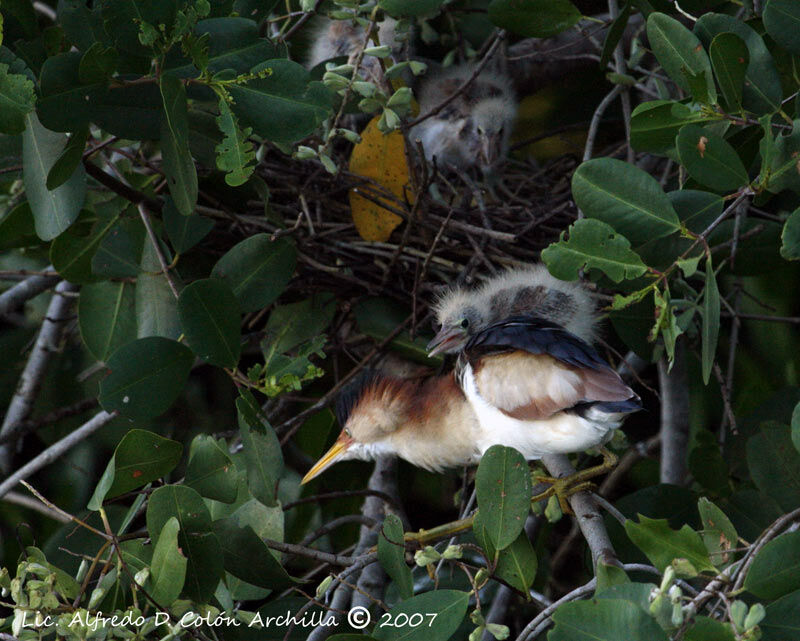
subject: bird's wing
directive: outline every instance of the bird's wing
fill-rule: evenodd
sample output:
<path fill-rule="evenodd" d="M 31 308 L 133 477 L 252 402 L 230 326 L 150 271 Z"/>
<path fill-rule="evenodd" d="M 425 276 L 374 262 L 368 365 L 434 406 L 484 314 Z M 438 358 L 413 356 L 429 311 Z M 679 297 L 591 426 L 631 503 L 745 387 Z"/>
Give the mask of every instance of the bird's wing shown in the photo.
<path fill-rule="evenodd" d="M 472 365 L 477 389 L 483 399 L 509 416 L 523 420 L 536 420 L 546 418 L 558 412 L 589 403 L 620 402 L 636 398 L 635 394 L 587 343 L 560 327 L 533 316 L 519 316 L 492 325 L 473 336 L 464 349 Z"/>

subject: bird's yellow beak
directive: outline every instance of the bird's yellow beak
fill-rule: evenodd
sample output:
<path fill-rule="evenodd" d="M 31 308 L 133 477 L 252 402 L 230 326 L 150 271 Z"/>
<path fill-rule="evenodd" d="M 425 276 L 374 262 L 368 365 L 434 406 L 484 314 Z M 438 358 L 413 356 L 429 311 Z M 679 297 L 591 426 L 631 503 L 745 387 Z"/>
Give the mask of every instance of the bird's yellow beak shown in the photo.
<path fill-rule="evenodd" d="M 427 345 L 428 357 L 432 357 L 443 352 L 460 349 L 466 342 L 466 332 L 460 327 L 443 327 Z"/>
<path fill-rule="evenodd" d="M 352 439 L 343 431 L 337 440 L 333 445 L 317 462 L 308 472 L 301 481 L 301 485 L 310 481 L 320 474 L 329 467 L 338 462 L 347 451 L 352 443 Z"/>

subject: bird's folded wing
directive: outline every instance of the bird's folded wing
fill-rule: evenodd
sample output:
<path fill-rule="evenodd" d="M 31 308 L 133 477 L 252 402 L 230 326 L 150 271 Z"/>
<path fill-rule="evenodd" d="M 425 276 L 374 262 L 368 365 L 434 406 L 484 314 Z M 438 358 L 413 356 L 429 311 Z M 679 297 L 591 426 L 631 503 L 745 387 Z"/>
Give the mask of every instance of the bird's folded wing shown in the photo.
<path fill-rule="evenodd" d="M 519 351 L 482 356 L 473 362 L 473 369 L 477 391 L 484 400 L 509 416 L 522 420 L 538 420 L 547 418 L 560 411 L 566 410 L 580 404 L 609 401 L 625 401 L 636 395 L 611 368 L 594 369 L 577 367 L 566 364 L 548 355 L 537 355 Z"/>

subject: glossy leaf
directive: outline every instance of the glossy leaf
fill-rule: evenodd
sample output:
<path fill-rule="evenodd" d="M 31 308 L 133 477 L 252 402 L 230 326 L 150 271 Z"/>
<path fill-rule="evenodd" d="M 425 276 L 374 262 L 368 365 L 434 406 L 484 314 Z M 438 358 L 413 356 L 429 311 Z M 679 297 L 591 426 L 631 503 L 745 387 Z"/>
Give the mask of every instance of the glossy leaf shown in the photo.
<path fill-rule="evenodd" d="M 790 427 L 772 422 L 766 422 L 761 425 L 760 431 L 749 438 L 747 442 L 747 463 L 753 481 L 762 492 L 775 499 L 782 508 L 787 512 L 800 506 L 800 452 L 793 446 Z"/>
<path fill-rule="evenodd" d="M 678 573 L 690 576 L 702 571 L 717 572 L 710 561 L 708 554 L 699 534 L 686 525 L 677 530 L 672 530 L 666 519 L 651 519 L 640 515 L 638 523 L 629 520 L 625 522 L 625 529 L 629 537 L 647 556 L 656 567 L 662 572 L 677 559 L 685 562 L 680 564 L 686 570 Z"/>
<path fill-rule="evenodd" d="M 220 542 L 224 557 L 225 570 L 237 577 L 253 585 L 271 589 L 280 589 L 291 586 L 295 581 L 283 568 L 264 543 L 249 525 L 240 525 L 234 516 L 213 522 L 214 532 Z"/>
<path fill-rule="evenodd" d="M 793 410 L 791 421 L 791 438 L 796 450 L 800 453 L 800 403 L 798 403 Z"/>
<path fill-rule="evenodd" d="M 351 154 L 349 164 L 350 172 L 374 180 L 391 193 L 401 203 L 411 199 L 410 177 L 406 154 L 404 136 L 398 131 L 385 134 L 378 129 L 379 117 L 374 117 L 361 134 L 361 142 L 355 145 Z M 365 241 L 388 242 L 391 232 L 403 222 L 401 217 L 360 194 L 358 188 L 349 190 L 350 205 L 354 223 L 359 234 Z M 387 205 L 397 208 L 399 203 L 387 199 Z"/>
<path fill-rule="evenodd" d="M 198 188 L 196 171 L 188 143 L 188 113 L 186 91 L 182 82 L 174 75 L 162 75 L 160 87 L 164 110 L 161 131 L 161 138 L 163 165 L 173 202 L 180 213 L 187 216 L 193 213 L 196 204 Z"/>
<path fill-rule="evenodd" d="M 159 336 L 176 339 L 181 335 L 182 331 L 177 308 L 177 301 L 163 274 L 152 243 L 147 238 L 142 251 L 141 265 L 142 273 L 137 277 L 136 292 L 136 303 L 137 329 L 138 337 Z M 177 278 L 173 272 L 173 279 Z"/>
<path fill-rule="evenodd" d="M 190 347 L 204 361 L 222 367 L 234 368 L 238 362 L 241 350 L 240 315 L 237 299 L 226 283 L 218 279 L 211 278 L 197 281 L 185 287 L 182 291 L 178 300 L 178 311 L 183 330 Z"/>
<path fill-rule="evenodd" d="M 769 542 L 757 553 L 748 571 L 743 587 L 760 599 L 776 599 L 796 590 L 800 589 L 800 532 L 788 532 Z"/>
<path fill-rule="evenodd" d="M 719 135 L 706 128 L 692 124 L 682 127 L 676 139 L 676 146 L 681 163 L 692 178 L 712 189 L 723 192 L 735 190 L 748 184 L 749 178 L 746 170 L 733 147 Z"/>
<path fill-rule="evenodd" d="M 179 596 L 185 581 L 187 565 L 187 559 L 183 554 L 178 544 L 179 522 L 177 518 L 173 516 L 168 519 L 157 538 L 153 552 L 150 577 L 146 586 L 148 595 L 157 603 L 164 607 L 169 607 Z"/>
<path fill-rule="evenodd" d="M 98 278 L 92 274 L 92 267 L 93 257 L 105 235 L 116 224 L 117 216 L 109 218 L 99 218 L 92 226 L 80 222 L 58 236 L 51 245 L 50 252 L 50 261 L 62 277 L 72 282 L 80 284 L 93 282 Z"/>
<path fill-rule="evenodd" d="M 51 191 L 59 187 L 63 184 L 73 175 L 80 164 L 89 132 L 88 127 L 83 127 L 71 135 L 64 149 L 48 173 L 46 184 L 47 189 Z"/>
<path fill-rule="evenodd" d="M 767 32 L 778 44 L 796 55 L 800 55 L 800 5 L 793 0 L 767 0 L 763 9 L 762 18 Z"/>
<path fill-rule="evenodd" d="M 779 75 L 773 59 L 762 38 L 748 25 L 732 16 L 714 13 L 706 13 L 699 18 L 694 27 L 694 31 L 705 45 L 709 47 L 715 35 L 725 32 L 731 32 L 743 40 L 747 46 L 749 53 L 749 58 L 743 91 L 743 106 L 757 114 L 772 113 L 779 109 L 783 94 Z"/>
<path fill-rule="evenodd" d="M 710 256 L 706 260 L 705 286 L 703 296 L 703 313 L 701 357 L 703 381 L 707 386 L 715 358 L 719 332 L 720 312 L 720 295 Z"/>
<path fill-rule="evenodd" d="M 98 510 L 106 498 L 113 498 L 163 477 L 171 471 L 180 461 L 183 449 L 180 443 L 160 436 L 147 430 L 133 429 L 126 434 L 117 446 L 88 505 L 89 509 Z"/>
<path fill-rule="evenodd" d="M 204 497 L 226 503 L 231 503 L 236 499 L 237 491 L 238 475 L 235 466 L 225 450 L 209 435 L 199 434 L 192 440 L 187 468 L 184 481 L 187 486 L 191 487 Z"/>
<path fill-rule="evenodd" d="M 411 16 L 418 16 L 433 15 L 444 2 L 444 0 L 379 0 L 377 4 L 390 15 L 394 17 Z"/>
<path fill-rule="evenodd" d="M 698 509 L 703 525 L 702 537 L 710 556 L 712 562 L 716 565 L 721 565 L 731 559 L 730 550 L 737 548 L 738 538 L 737 531 L 725 513 L 707 498 L 701 497 L 698 501 Z"/>
<path fill-rule="evenodd" d="M 604 598 L 587 601 L 578 601 L 560 606 L 552 616 L 555 626 L 548 636 L 548 641 L 618 641 L 622 639 L 629 641 L 667 641 L 667 636 L 651 616 L 633 602 L 621 599 Z"/>
<path fill-rule="evenodd" d="M 704 122 L 709 119 L 700 112 L 693 110 L 680 102 L 663 100 L 657 100 L 640 104 L 633 110 L 631 118 L 631 143 L 634 148 L 640 151 L 648 151 L 656 153 L 663 153 L 675 147 L 675 138 L 680 128 L 686 124 Z"/>
<path fill-rule="evenodd" d="M 102 276 L 114 278 L 130 278 L 139 276 L 145 231 L 141 221 L 136 219 L 124 219 L 119 223 L 112 227 L 103 238 L 92 258 L 91 267 L 92 272 L 98 276 Z"/>
<path fill-rule="evenodd" d="M 478 504 L 486 530 L 487 536 L 496 550 L 501 550 L 512 544 L 524 527 L 525 520 L 530 510 L 531 486 L 530 472 L 523 456 L 515 449 L 495 444 L 483 454 L 477 470 L 475 483 Z"/>
<path fill-rule="evenodd" d="M 634 245 L 669 234 L 679 229 L 678 217 L 671 203 L 658 182 L 648 174 L 632 165 L 612 158 L 598 158 L 582 163 L 574 174 L 572 181 L 572 191 L 576 204 L 589 217 L 598 219 L 610 225 Z"/>
<path fill-rule="evenodd" d="M 112 47 L 107 47 L 99 42 L 95 42 L 86 51 L 80 61 L 78 69 L 79 78 L 82 83 L 89 84 L 97 82 L 102 82 L 111 77 L 116 69 L 119 57 L 118 52 Z"/>
<path fill-rule="evenodd" d="M 34 108 L 36 98 L 34 82 L 23 73 L 15 73 L 11 66 L 2 62 L 0 66 L 0 133 L 7 134 L 20 134 L 26 129 L 26 117 Z"/>
<path fill-rule="evenodd" d="M 566 232 L 562 232 L 558 242 L 552 244 L 542 252 L 542 259 L 554 276 L 563 280 L 577 280 L 580 269 L 599 269 L 615 282 L 638 277 L 645 273 L 646 267 L 637 253 L 630 249 L 630 242 L 624 237 L 616 233 L 612 227 L 601 221 L 593 219 L 582 219 L 575 222 Z M 567 233 L 569 237 L 565 240 Z"/>
<path fill-rule="evenodd" d="M 492 23 L 519 35 L 528 37 L 545 38 L 561 33 L 579 21 L 582 16 L 580 11 L 568 0 L 492 0 L 488 8 L 488 16 Z"/>
<path fill-rule="evenodd" d="M 691 626 L 687 628 L 685 637 L 686 641 L 737 641 L 731 626 L 720 621 L 703 616 L 698 616 L 694 618 Z"/>
<path fill-rule="evenodd" d="M 294 272 L 296 257 L 295 245 L 285 239 L 272 240 L 268 234 L 262 233 L 250 237 L 239 243 L 221 257 L 212 270 L 212 276 L 224 280 L 231 288 L 239 301 L 242 312 L 256 311 L 268 305 L 280 295 Z"/>
<path fill-rule="evenodd" d="M 148 337 L 127 343 L 112 354 L 107 363 L 110 373 L 100 384 L 99 400 L 102 407 L 110 412 L 115 410 L 130 418 L 147 419 L 160 415 L 167 410 L 182 391 L 193 362 L 193 355 L 189 349 L 175 341 L 160 337 Z"/>
<path fill-rule="evenodd" d="M 678 21 L 662 13 L 654 12 L 647 17 L 647 35 L 654 54 L 664 70 L 678 87 L 687 93 L 695 93 L 695 99 L 701 102 L 716 102 L 716 93 L 709 58 L 699 39 Z M 691 92 L 689 76 L 698 76 L 704 79 L 704 96 L 696 95 L 696 92 Z"/>
<path fill-rule="evenodd" d="M 782 245 L 780 250 L 781 256 L 787 260 L 796 260 L 800 259 L 800 207 L 791 213 L 784 224 L 781 236 Z"/>
<path fill-rule="evenodd" d="M 169 519 L 174 517 L 178 520 L 180 528 L 178 538 L 179 547 L 187 559 L 187 570 L 184 591 L 188 597 L 199 602 L 205 602 L 210 598 L 223 573 L 222 549 L 216 536 L 213 532 L 210 514 L 201 496 L 191 488 L 180 485 L 167 485 L 157 489 L 150 495 L 146 515 L 147 530 L 154 540 L 161 531 Z"/>
<path fill-rule="evenodd" d="M 46 183 L 48 174 L 61 154 L 66 143 L 66 137 L 44 128 L 40 123 L 35 113 L 30 113 L 25 116 L 26 127 L 23 136 L 23 175 L 26 193 L 34 218 L 36 233 L 43 240 L 51 240 L 67 229 L 76 219 L 84 202 L 86 191 L 86 182 L 85 173 L 82 166 L 78 166 L 72 176 L 55 190 L 47 190 Z"/>
<path fill-rule="evenodd" d="M 103 281 L 82 287 L 78 305 L 78 322 L 83 341 L 90 353 L 99 361 L 105 361 L 120 346 L 136 339 L 136 329 L 134 285 L 123 281 L 119 282 Z"/>
<path fill-rule="evenodd" d="M 459 627 L 466 613 L 469 600 L 469 593 L 455 590 L 439 589 L 415 596 L 390 609 L 390 620 L 396 621 L 399 614 L 413 615 L 417 613 L 436 614 L 435 619 L 425 615 L 422 624 L 417 627 L 405 626 L 385 626 L 374 629 L 373 636 L 380 641 L 447 641 Z"/>
<path fill-rule="evenodd" d="M 395 514 L 387 514 L 379 533 L 378 542 L 378 559 L 383 568 L 396 585 L 402 599 L 410 599 L 413 595 L 413 583 L 411 571 L 405 561 L 405 552 L 404 533 L 402 523 Z"/>
<path fill-rule="evenodd" d="M 714 37 L 709 48 L 709 53 L 712 65 L 723 95 L 729 108 L 740 110 L 742 103 L 742 92 L 749 59 L 749 52 L 745 43 L 740 37 L 732 33 L 726 32 L 718 34 Z"/>
<path fill-rule="evenodd" d="M 761 622 L 760 627 L 764 635 L 762 638 L 766 641 L 796 641 L 800 636 L 800 590 L 788 594 L 773 602 L 766 605 L 766 618 Z"/>
<path fill-rule="evenodd" d="M 251 492 L 260 502 L 269 507 L 276 505 L 277 483 L 283 468 L 283 460 L 279 442 L 272 428 L 262 415 L 260 409 L 252 398 L 242 397 L 236 400 L 236 404 L 246 463 L 248 486 Z"/>
<path fill-rule="evenodd" d="M 311 82 L 308 72 L 298 63 L 283 59 L 273 59 L 256 66 L 251 72 L 258 74 L 264 71 L 264 76 L 250 81 L 243 85 L 231 85 L 228 90 L 234 100 L 233 110 L 245 127 L 251 127 L 256 134 L 279 144 L 291 144 L 310 134 L 331 112 L 331 99 L 327 88 L 320 82 Z"/>
<path fill-rule="evenodd" d="M 171 199 L 166 199 L 162 211 L 162 216 L 165 230 L 172 246 L 176 252 L 183 253 L 195 246 L 207 236 L 214 227 L 214 221 L 196 214 L 184 216 L 178 211 Z"/>
<path fill-rule="evenodd" d="M 495 576 L 523 593 L 527 593 L 535 578 L 538 567 L 538 559 L 525 530 L 524 529 L 510 545 L 498 553 L 497 552 L 487 534 L 487 529 L 480 509 L 475 516 L 473 524 L 473 533 L 489 559 L 497 558 L 497 564 L 494 572 Z"/>
<path fill-rule="evenodd" d="M 332 321 L 337 307 L 336 301 L 331 294 L 325 293 L 320 295 L 315 295 L 299 302 L 275 306 L 271 312 L 265 328 L 265 342 L 273 352 L 282 353 L 292 350 L 303 343 L 318 336 L 323 333 Z"/>
<path fill-rule="evenodd" d="M 603 46 L 599 63 L 599 67 L 602 69 L 606 68 L 620 40 L 624 34 L 630 15 L 632 4 L 632 0 L 627 0 L 618 15 L 611 24 L 606 35 Z"/>

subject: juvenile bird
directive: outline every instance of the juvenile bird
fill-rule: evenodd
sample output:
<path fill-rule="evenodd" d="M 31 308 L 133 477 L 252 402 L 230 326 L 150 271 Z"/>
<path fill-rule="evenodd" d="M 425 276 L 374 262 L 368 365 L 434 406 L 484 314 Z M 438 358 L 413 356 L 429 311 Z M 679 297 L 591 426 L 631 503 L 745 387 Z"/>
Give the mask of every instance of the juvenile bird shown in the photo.
<path fill-rule="evenodd" d="M 365 41 L 366 36 L 364 28 L 349 20 L 321 19 L 315 20 L 313 39 L 308 58 L 307 67 L 312 68 L 321 63 L 336 57 L 347 56 L 349 64 L 354 64 L 356 58 Z M 396 33 L 397 21 L 387 16 L 378 26 L 378 39 L 380 44 L 391 46 L 398 53 L 403 44 L 396 40 Z M 361 63 L 362 76 L 366 79 L 377 83 L 382 75 L 379 58 L 371 56 L 364 56 Z M 373 46 L 374 42 L 370 42 L 367 46 Z"/>
<path fill-rule="evenodd" d="M 510 135 L 516 118 L 518 106 L 511 79 L 500 70 L 485 68 L 466 89 L 457 94 L 459 89 L 473 74 L 476 68 L 471 64 L 464 64 L 436 71 L 430 70 L 421 82 L 415 92 L 419 103 L 419 113 L 423 116 L 436 108 L 452 95 L 458 94 L 449 104 L 438 113 L 414 126 L 409 132 L 411 140 L 420 140 L 426 159 L 430 161 L 436 160 L 438 165 L 463 170 L 476 166 L 486 175 L 491 174 L 498 163 L 507 156 Z"/>
<path fill-rule="evenodd" d="M 303 478 L 304 484 L 338 461 L 353 459 L 369 460 L 385 454 L 395 454 L 417 466 L 436 472 L 448 467 L 477 463 L 487 449 L 496 443 L 516 448 L 528 459 L 537 459 L 548 454 L 580 451 L 604 443 L 626 415 L 640 408 L 638 397 L 585 341 L 554 324 L 532 316 L 515 316 L 488 326 L 468 339 L 454 372 L 421 380 L 405 380 L 373 374 L 340 398 L 337 413 L 343 429 L 336 442 Z"/>
<path fill-rule="evenodd" d="M 594 341 L 596 320 L 596 305 L 591 293 L 581 283 L 561 281 L 552 276 L 544 265 L 536 265 L 508 270 L 493 277 L 474 289 L 455 288 L 444 293 L 433 307 L 440 330 L 428 346 L 430 356 L 442 353 L 455 353 L 462 349 L 470 338 L 490 325 L 512 316 L 530 314 L 546 319 L 570 332 L 589 344 Z"/>

